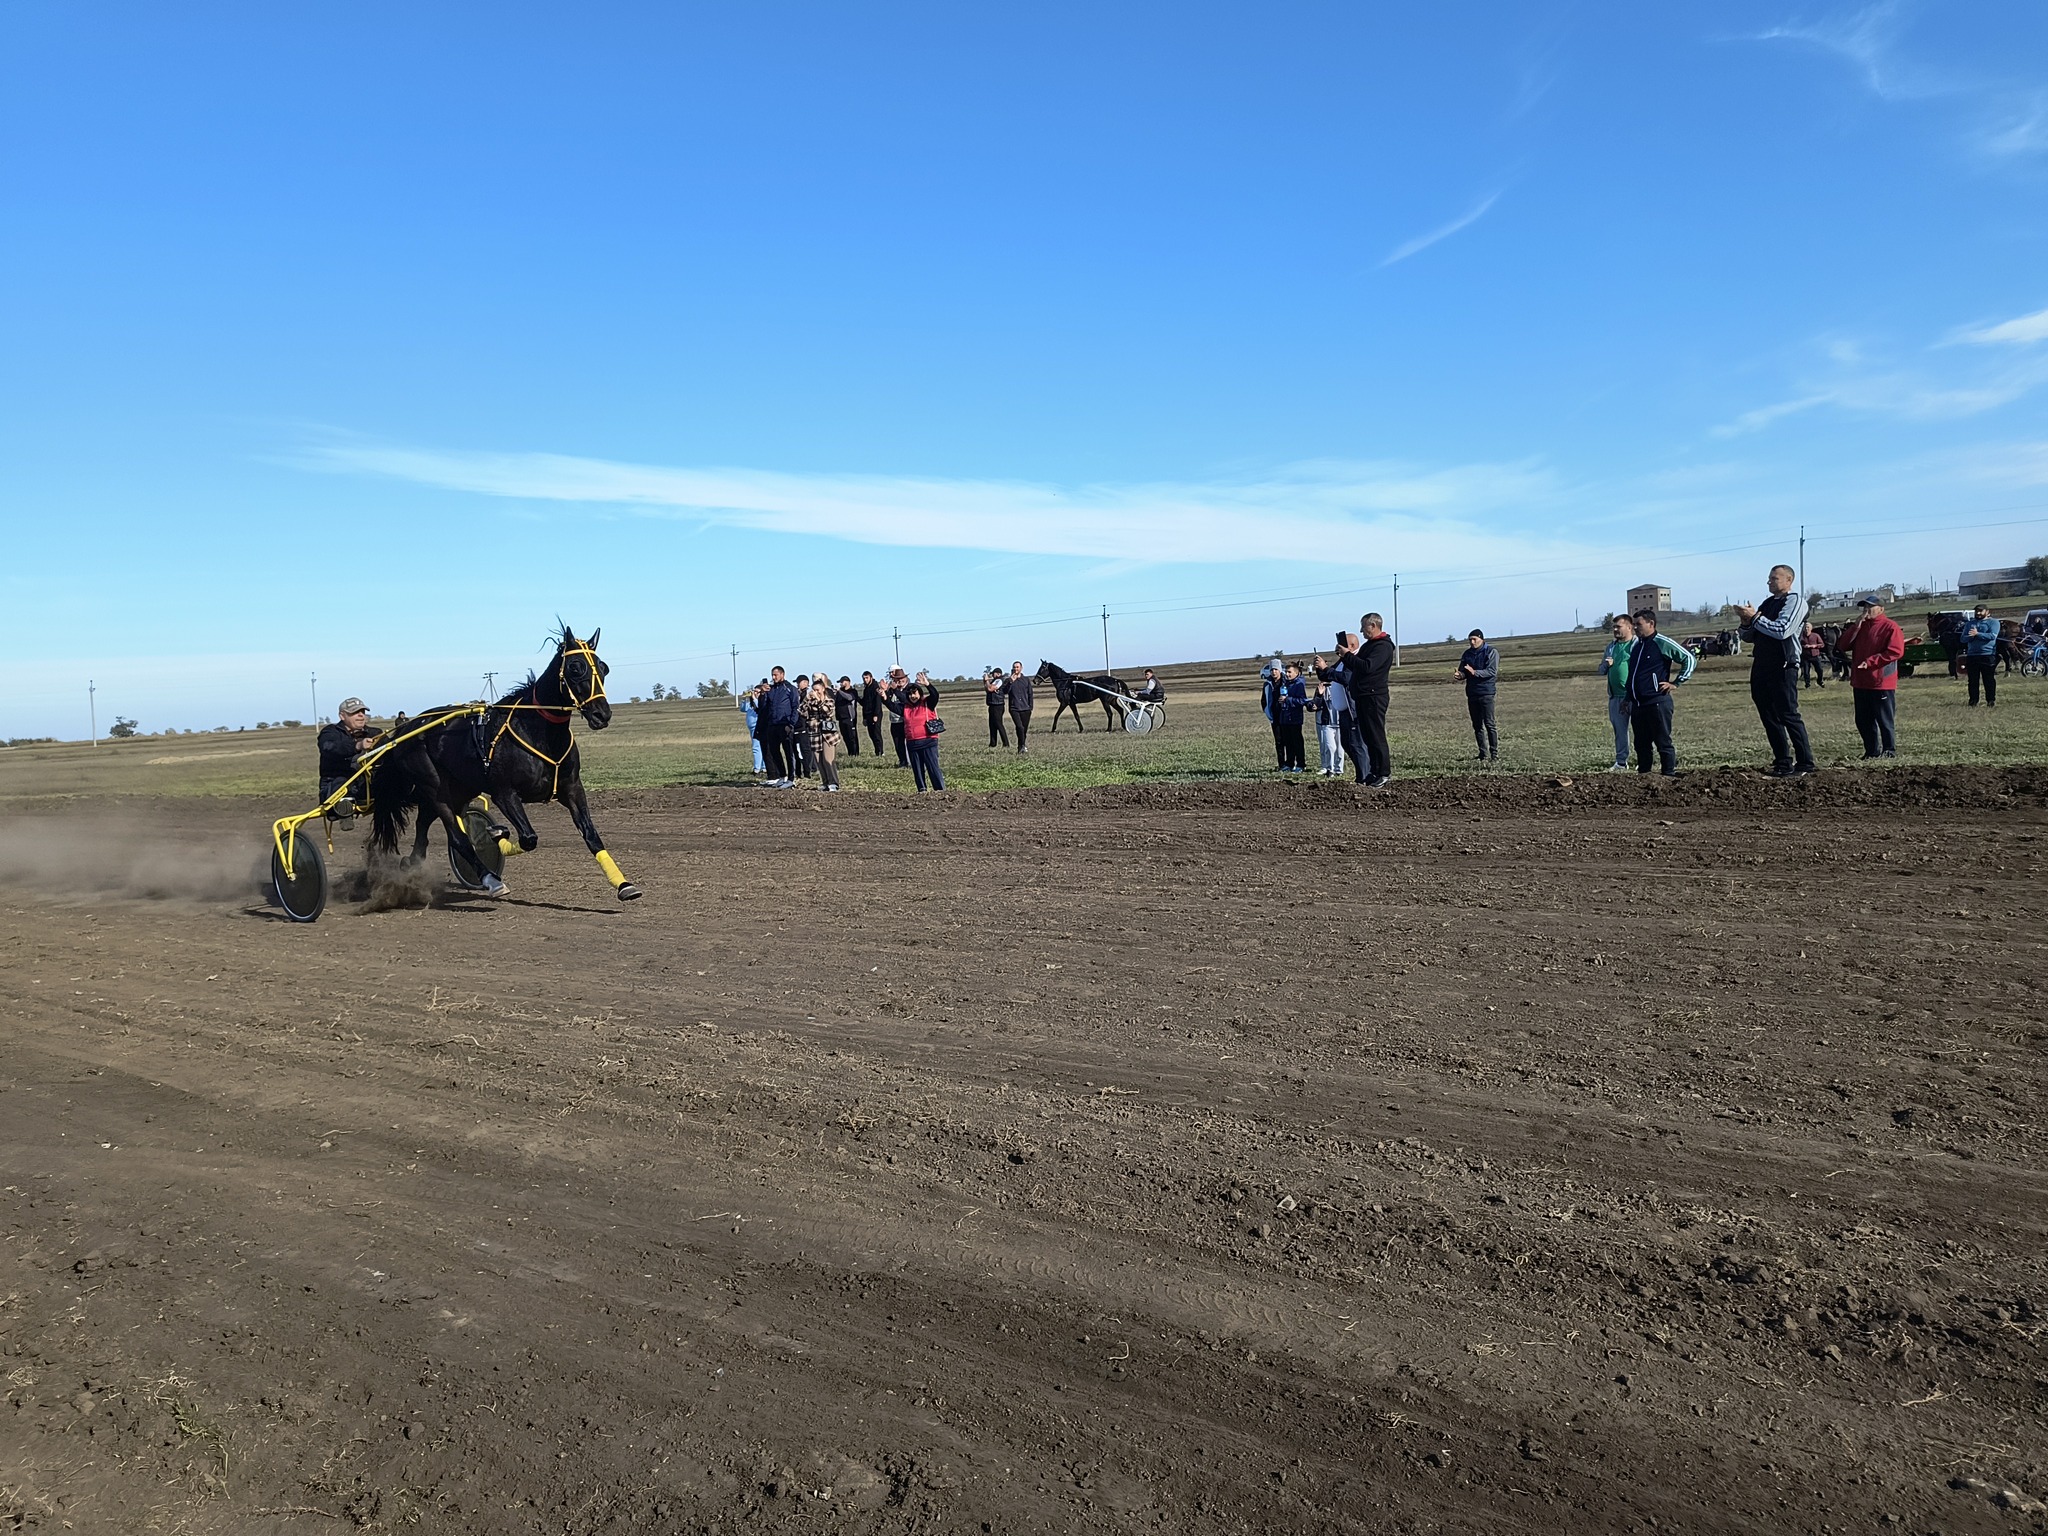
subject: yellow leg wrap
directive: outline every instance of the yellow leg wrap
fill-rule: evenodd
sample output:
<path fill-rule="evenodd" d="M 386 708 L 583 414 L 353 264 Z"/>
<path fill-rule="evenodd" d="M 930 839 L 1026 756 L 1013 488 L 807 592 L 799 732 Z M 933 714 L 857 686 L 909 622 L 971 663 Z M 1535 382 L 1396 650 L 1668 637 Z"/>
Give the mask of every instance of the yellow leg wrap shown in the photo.
<path fill-rule="evenodd" d="M 499 838 L 497 845 L 501 856 L 508 858 L 520 854 L 523 850 L 515 839 Z"/>
<path fill-rule="evenodd" d="M 625 878 L 608 850 L 599 850 L 595 855 L 595 860 L 613 887 L 616 888 L 626 883 Z"/>

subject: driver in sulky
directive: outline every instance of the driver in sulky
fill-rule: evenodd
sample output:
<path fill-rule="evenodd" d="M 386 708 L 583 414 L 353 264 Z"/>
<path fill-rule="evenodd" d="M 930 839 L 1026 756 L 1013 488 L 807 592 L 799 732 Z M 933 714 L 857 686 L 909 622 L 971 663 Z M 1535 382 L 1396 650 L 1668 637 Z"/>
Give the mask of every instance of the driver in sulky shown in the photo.
<path fill-rule="evenodd" d="M 320 758 L 320 793 L 323 803 L 356 773 L 361 757 L 375 746 L 379 733 L 369 722 L 367 707 L 361 698 L 351 697 L 341 701 L 336 722 L 324 726 L 317 735 Z M 347 814 L 359 809 L 362 798 L 360 782 L 350 788 L 350 801 L 337 808 L 335 814 Z"/>

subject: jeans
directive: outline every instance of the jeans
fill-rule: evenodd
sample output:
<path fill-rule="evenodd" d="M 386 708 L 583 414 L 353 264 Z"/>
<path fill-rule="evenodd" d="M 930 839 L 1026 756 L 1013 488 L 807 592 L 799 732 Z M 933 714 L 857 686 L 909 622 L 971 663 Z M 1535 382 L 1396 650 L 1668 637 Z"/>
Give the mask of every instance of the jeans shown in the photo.
<path fill-rule="evenodd" d="M 1478 695 L 1467 693 L 1468 710 L 1480 755 L 1497 756 L 1498 741 L 1495 720 L 1496 695 L 1490 694 Z"/>
<path fill-rule="evenodd" d="M 939 764 L 939 745 L 937 741 L 928 738 L 906 742 L 917 792 L 923 792 L 928 788 L 942 791 L 945 787 Z"/>
<path fill-rule="evenodd" d="M 1344 767 L 1344 753 L 1341 743 L 1341 726 L 1335 719 L 1318 724 L 1318 737 L 1322 773 L 1330 775 L 1341 773 Z"/>
<path fill-rule="evenodd" d="M 1852 694 L 1856 727 L 1862 739 L 1865 758 L 1892 755 L 1896 751 L 1895 728 L 1895 691 L 1888 689 L 1854 689 Z"/>
<path fill-rule="evenodd" d="M 1974 707 L 1978 702 L 1981 677 L 1983 700 L 1986 705 L 1995 706 L 1996 679 L 1998 660 L 1996 656 L 1972 656 L 1965 657 L 1965 666 L 1968 680 L 1969 702 Z"/>
<path fill-rule="evenodd" d="M 1625 695 L 1609 695 L 1608 711 L 1614 738 L 1614 762 L 1616 767 L 1628 767 L 1630 759 L 1632 712 L 1631 700 Z"/>
<path fill-rule="evenodd" d="M 1774 655 L 1752 670 L 1751 685 L 1752 698 L 1766 733 L 1772 752 L 1774 769 L 1782 769 L 1794 766 L 1810 770 L 1814 765 L 1811 747 L 1798 704 L 1798 668 L 1782 665 Z"/>
<path fill-rule="evenodd" d="M 1800 682 L 1803 687 L 1809 679 L 1814 685 L 1824 687 L 1827 669 L 1824 653 L 1819 651 L 1803 651 L 1800 671 Z"/>
<path fill-rule="evenodd" d="M 1650 774 L 1653 750 L 1661 764 L 1662 772 L 1668 776 L 1677 774 L 1677 758 L 1672 732 L 1675 707 L 1671 695 L 1662 692 L 1647 698 L 1637 698 L 1632 701 L 1632 723 L 1636 753 L 1637 772 Z"/>

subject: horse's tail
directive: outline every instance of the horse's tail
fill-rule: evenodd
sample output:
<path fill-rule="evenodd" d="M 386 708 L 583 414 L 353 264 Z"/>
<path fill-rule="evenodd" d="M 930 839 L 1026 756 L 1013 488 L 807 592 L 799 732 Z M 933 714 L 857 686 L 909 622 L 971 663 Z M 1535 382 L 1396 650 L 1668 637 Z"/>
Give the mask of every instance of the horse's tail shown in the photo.
<path fill-rule="evenodd" d="M 395 855 L 410 818 L 414 799 L 410 775 L 404 773 L 396 759 L 388 756 L 370 769 L 367 786 L 372 812 L 371 843 L 384 853 Z"/>

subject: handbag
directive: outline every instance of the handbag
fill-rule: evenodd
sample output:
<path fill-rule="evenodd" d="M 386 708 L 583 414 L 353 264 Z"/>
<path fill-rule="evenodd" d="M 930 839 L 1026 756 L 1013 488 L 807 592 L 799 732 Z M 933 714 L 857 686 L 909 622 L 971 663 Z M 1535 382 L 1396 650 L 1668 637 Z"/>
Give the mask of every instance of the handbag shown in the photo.
<path fill-rule="evenodd" d="M 934 715 L 927 723 L 927 736 L 936 736 L 942 734 L 945 729 L 945 723 L 943 719 Z"/>

